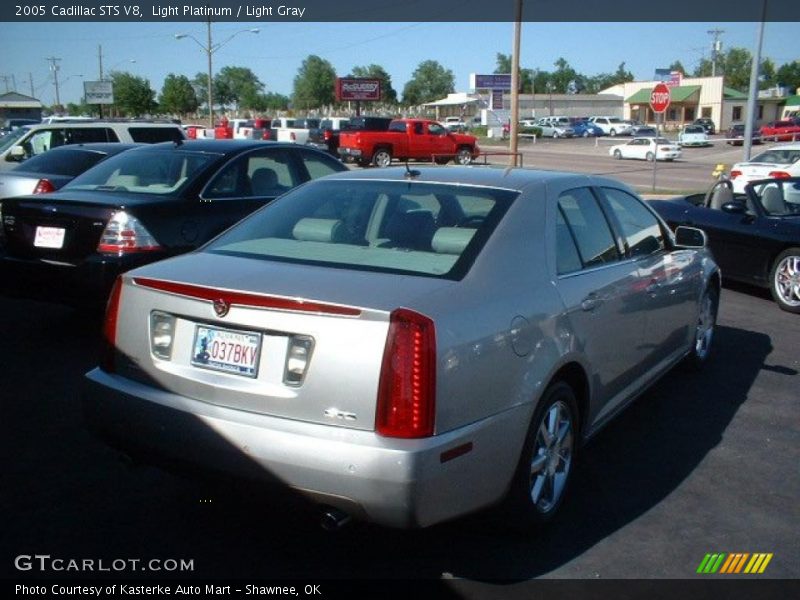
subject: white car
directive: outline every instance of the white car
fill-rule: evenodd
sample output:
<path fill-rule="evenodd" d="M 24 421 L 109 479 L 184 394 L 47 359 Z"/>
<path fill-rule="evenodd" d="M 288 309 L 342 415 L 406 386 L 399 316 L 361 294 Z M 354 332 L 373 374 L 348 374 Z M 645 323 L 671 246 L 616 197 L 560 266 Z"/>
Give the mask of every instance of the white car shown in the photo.
<path fill-rule="evenodd" d="M 589 118 L 589 122 L 601 128 L 605 134 L 613 137 L 619 135 L 632 135 L 632 130 L 630 126 L 618 117 L 608 116 L 593 116 Z"/>
<path fill-rule="evenodd" d="M 681 148 L 666 138 L 644 137 L 632 138 L 628 143 L 612 146 L 609 150 L 609 154 L 617 159 L 637 159 L 651 161 L 655 159 L 670 161 L 681 157 Z"/>
<path fill-rule="evenodd" d="M 755 180 L 771 178 L 784 178 L 800 176 L 800 142 L 775 145 L 748 161 L 734 164 L 730 172 L 730 177 L 733 183 L 733 191 L 737 194 L 743 194 L 746 184 Z"/>
<path fill-rule="evenodd" d="M 700 125 L 686 125 L 679 134 L 678 139 L 678 144 L 683 147 L 694 146 L 706 146 L 710 145 L 708 136 L 704 128 Z"/>
<path fill-rule="evenodd" d="M 456 116 L 445 117 L 443 124 L 446 129 L 450 131 L 458 132 L 466 130 L 466 123 L 460 117 Z"/>

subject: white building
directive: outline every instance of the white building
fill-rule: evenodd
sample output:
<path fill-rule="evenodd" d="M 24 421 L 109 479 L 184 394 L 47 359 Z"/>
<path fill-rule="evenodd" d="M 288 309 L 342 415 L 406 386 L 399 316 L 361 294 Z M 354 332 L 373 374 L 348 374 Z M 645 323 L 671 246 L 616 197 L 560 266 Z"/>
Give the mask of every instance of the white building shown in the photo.
<path fill-rule="evenodd" d="M 747 95 L 724 85 L 724 76 L 715 77 L 681 78 L 678 85 L 671 86 L 671 103 L 664 116 L 664 126 L 668 129 L 677 129 L 699 118 L 710 118 L 714 123 L 718 131 L 724 131 L 734 122 L 744 122 L 747 104 Z M 638 120 L 648 123 L 656 123 L 656 118 L 649 105 L 651 91 L 660 80 L 630 82 L 613 86 L 603 91 L 604 94 L 616 94 L 624 98 L 623 108 L 624 118 Z M 759 97 L 756 117 L 758 126 L 778 118 L 781 101 L 770 97 Z"/>

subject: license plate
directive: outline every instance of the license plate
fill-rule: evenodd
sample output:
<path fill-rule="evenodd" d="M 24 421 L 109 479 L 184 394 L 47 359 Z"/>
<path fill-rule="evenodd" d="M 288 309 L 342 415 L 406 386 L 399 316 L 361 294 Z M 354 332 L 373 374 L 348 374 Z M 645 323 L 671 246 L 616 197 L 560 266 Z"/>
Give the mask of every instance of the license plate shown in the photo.
<path fill-rule="evenodd" d="M 191 364 L 198 367 L 256 378 L 257 370 L 260 353 L 261 335 L 256 333 L 229 330 L 197 325 L 194 340 Z"/>
<path fill-rule="evenodd" d="M 47 248 L 62 248 L 64 243 L 65 233 L 65 228 L 37 226 L 35 234 L 34 245 L 36 247 Z"/>

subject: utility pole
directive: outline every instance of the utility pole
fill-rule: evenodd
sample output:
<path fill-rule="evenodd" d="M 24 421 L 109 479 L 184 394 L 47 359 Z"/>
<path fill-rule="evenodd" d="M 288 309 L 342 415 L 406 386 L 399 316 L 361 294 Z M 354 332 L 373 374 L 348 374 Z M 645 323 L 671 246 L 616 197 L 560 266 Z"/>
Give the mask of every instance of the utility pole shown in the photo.
<path fill-rule="evenodd" d="M 61 105 L 60 100 L 58 80 L 58 72 L 60 68 L 57 62 L 63 59 L 56 57 L 47 57 L 44 59 L 51 63 L 50 69 L 53 73 L 54 78 L 55 92 L 56 105 L 59 106 Z"/>
<path fill-rule="evenodd" d="M 32 74 L 33 73 L 29 72 L 29 77 L 30 89 L 31 97 L 35 97 L 34 87 Z"/>
<path fill-rule="evenodd" d="M 712 77 L 716 77 L 716 67 L 721 48 L 721 42 L 719 38 L 725 31 L 717 28 L 707 31 L 708 34 L 713 36 L 712 49 Z"/>
<path fill-rule="evenodd" d="M 17 92 L 17 88 L 15 76 L 14 74 L 11 75 L 12 83 L 12 87 L 13 91 Z"/>
<path fill-rule="evenodd" d="M 748 93 L 747 116 L 745 123 L 745 128 L 743 146 L 743 161 L 750 161 L 752 146 L 752 136 L 756 121 L 756 113 L 758 101 L 758 83 L 765 23 L 767 18 L 767 0 L 762 0 L 762 7 L 761 20 L 758 27 L 756 45 L 751 64 L 751 73 Z"/>
<path fill-rule="evenodd" d="M 519 107 L 519 61 L 521 28 L 522 0 L 517 0 L 516 4 L 514 30 L 511 71 L 511 111 L 510 136 L 510 166 L 517 166 Z"/>
<path fill-rule="evenodd" d="M 103 64 L 102 45 L 98 45 L 98 50 L 99 72 L 99 80 L 103 82 Z M 100 119 L 103 119 L 103 105 L 98 103 L 99 115 Z"/>

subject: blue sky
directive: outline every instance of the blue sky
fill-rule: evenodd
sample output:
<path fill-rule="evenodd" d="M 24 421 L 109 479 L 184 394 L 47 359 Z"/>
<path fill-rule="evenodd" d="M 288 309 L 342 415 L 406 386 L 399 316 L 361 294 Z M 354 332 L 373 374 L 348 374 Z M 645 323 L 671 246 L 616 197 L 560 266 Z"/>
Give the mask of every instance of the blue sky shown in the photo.
<path fill-rule="evenodd" d="M 313 53 L 331 62 L 340 76 L 347 75 L 352 67 L 374 63 L 382 65 L 391 75 L 393 86 L 400 93 L 419 62 L 433 58 L 454 72 L 457 91 L 467 91 L 469 72 L 493 72 L 496 52 L 511 54 L 512 23 L 213 23 L 213 38 L 216 43 L 245 28 L 260 27 L 259 35 L 244 33 L 235 37 L 213 55 L 215 73 L 225 65 L 246 66 L 253 70 L 270 91 L 291 95 L 293 79 L 303 59 Z M 98 79 L 98 45 L 102 45 L 105 69 L 125 70 L 148 79 L 157 92 L 169 72 L 190 76 L 207 70 L 206 55 L 191 39 L 174 40 L 175 33 L 190 33 L 202 41 L 206 40 L 204 23 L 150 22 L 146 23 L 3 23 L 0 35 L 0 77 L 0 94 L 15 77 L 18 92 L 30 94 L 29 73 L 33 78 L 35 95 L 48 105 L 55 101 L 55 93 L 46 57 L 60 57 L 60 94 L 62 102 L 77 102 L 82 94 L 82 80 Z M 679 59 L 689 71 L 710 54 L 711 37 L 706 31 L 716 28 L 723 29 L 723 50 L 734 46 L 754 49 L 757 30 L 755 23 L 523 23 L 520 63 L 525 67 L 551 70 L 556 59 L 563 56 L 577 71 L 590 75 L 615 70 L 622 60 L 637 79 L 651 79 L 655 68 L 662 68 Z M 800 37 L 797 23 L 767 23 L 765 33 L 763 55 L 772 58 L 776 65 L 800 59 Z"/>

